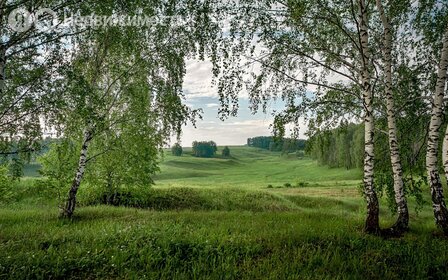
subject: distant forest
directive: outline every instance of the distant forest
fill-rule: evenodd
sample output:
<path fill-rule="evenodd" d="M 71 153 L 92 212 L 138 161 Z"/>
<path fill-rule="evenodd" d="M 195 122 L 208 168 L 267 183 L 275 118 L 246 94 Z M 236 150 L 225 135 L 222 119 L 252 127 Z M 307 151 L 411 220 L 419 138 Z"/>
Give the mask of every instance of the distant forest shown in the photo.
<path fill-rule="evenodd" d="M 363 167 L 364 131 L 364 125 L 351 123 L 339 127 L 335 129 L 319 131 L 308 139 L 306 147 L 306 154 L 318 161 L 319 164 L 331 167 L 339 167 L 348 169 L 357 168 L 361 169 Z M 401 144 L 399 148 L 401 156 L 403 160 L 402 165 L 411 173 L 423 174 L 425 170 L 425 151 L 424 146 L 426 142 L 426 131 L 422 127 L 414 122 L 410 123 L 403 121 L 397 123 L 400 129 L 397 137 Z M 390 174 L 391 170 L 390 161 L 386 160 L 390 155 L 387 135 L 384 133 L 377 133 L 374 138 L 374 143 L 377 154 L 375 161 L 375 166 L 379 173 L 385 172 Z M 381 129 L 386 126 L 386 120 L 382 119 L 377 121 Z M 441 155 L 439 155 L 439 160 L 442 160 Z"/>
<path fill-rule="evenodd" d="M 289 138 L 277 139 L 271 136 L 257 136 L 259 137 L 247 138 L 247 145 L 250 147 L 255 147 L 265 149 L 272 151 L 293 152 L 301 150 L 305 150 L 306 144 L 307 141 L 302 139 L 295 139 Z"/>
<path fill-rule="evenodd" d="M 364 126 L 362 125 L 351 124 L 344 127 L 340 127 L 336 129 L 323 131 L 315 134 L 309 139 L 306 151 L 309 156 L 318 161 L 319 164 L 334 167 L 342 167 L 347 169 L 358 168 L 363 168 L 364 132 Z"/>

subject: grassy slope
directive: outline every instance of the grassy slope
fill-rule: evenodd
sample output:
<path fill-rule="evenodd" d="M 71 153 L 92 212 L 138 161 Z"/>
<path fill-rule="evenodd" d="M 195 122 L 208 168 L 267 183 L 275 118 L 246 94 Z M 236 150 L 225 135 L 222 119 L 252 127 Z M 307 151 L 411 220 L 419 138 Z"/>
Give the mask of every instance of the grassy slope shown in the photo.
<path fill-rule="evenodd" d="M 298 161 L 292 158 L 281 158 L 281 153 L 275 153 L 260 149 L 243 147 L 231 147 L 232 159 L 213 159 L 195 158 L 189 155 L 188 149 L 183 157 L 175 157 L 168 154 L 162 167 L 162 173 L 156 177 L 159 184 L 164 185 L 176 186 L 188 184 L 192 186 L 209 187 L 228 187 L 230 186 L 258 188 L 266 187 L 268 184 L 277 185 L 282 185 L 286 183 L 294 184 L 301 181 L 314 182 L 319 182 L 325 184 L 336 181 L 348 181 L 359 180 L 361 173 L 357 170 L 352 170 L 332 169 L 325 167 L 318 167 L 312 160 L 302 160 Z M 204 181 L 204 177 L 208 177 Z"/>
<path fill-rule="evenodd" d="M 19 198 L 12 202 L 0 204 L 0 278 L 65 278 L 69 277 L 90 278 L 152 278 L 181 279 L 190 278 L 213 279 L 289 279 L 416 279 L 420 278 L 447 279 L 448 241 L 431 234 L 435 231 L 429 206 L 418 215 L 412 214 L 412 231 L 400 240 L 384 240 L 362 234 L 361 230 L 364 216 L 364 204 L 357 190 L 361 173 L 355 170 L 330 169 L 318 166 L 310 160 L 296 160 L 283 158 L 278 154 L 251 148 L 231 147 L 233 159 L 199 159 L 186 155 L 182 157 L 167 156 L 162 167 L 162 173 L 156 177 L 155 201 L 164 201 L 165 205 L 154 203 L 152 211 L 118 207 L 94 206 L 79 208 L 74 221 L 64 221 L 57 218 L 56 203 L 42 195 L 30 195 L 29 190 L 30 181 L 24 181 Z M 286 183 L 294 184 L 300 182 L 309 184 L 306 188 L 276 188 Z M 382 222 L 389 225 L 394 219 L 383 208 Z M 266 188 L 269 183 L 275 188 Z"/>

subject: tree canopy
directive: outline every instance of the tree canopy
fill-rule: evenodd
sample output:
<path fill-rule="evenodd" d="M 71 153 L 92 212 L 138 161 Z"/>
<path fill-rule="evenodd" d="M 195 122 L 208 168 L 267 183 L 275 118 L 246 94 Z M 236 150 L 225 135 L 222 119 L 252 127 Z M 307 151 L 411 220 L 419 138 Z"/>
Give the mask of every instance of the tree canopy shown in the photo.
<path fill-rule="evenodd" d="M 216 143 L 213 141 L 194 141 L 192 144 L 192 152 L 193 156 L 198 157 L 210 158 L 215 156 L 218 149 Z"/>

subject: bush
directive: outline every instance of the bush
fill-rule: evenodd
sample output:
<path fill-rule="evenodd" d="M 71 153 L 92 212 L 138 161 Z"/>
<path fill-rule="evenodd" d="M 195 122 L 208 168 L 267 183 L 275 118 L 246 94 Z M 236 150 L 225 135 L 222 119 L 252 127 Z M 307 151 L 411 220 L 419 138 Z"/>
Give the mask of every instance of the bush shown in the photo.
<path fill-rule="evenodd" d="M 182 156 L 183 152 L 182 146 L 178 143 L 177 143 L 172 146 L 171 151 L 173 156 Z"/>
<path fill-rule="evenodd" d="M 292 186 L 290 183 L 286 183 L 285 182 L 284 187 L 289 188 L 293 187 Z"/>
<path fill-rule="evenodd" d="M 260 192 L 249 192 L 241 190 L 204 190 L 189 188 L 171 188 L 167 189 L 151 188 L 146 188 L 121 185 L 111 197 L 108 197 L 109 193 L 104 187 L 93 185 L 85 185 L 80 191 L 78 195 L 79 206 L 104 205 L 120 206 L 156 210 L 160 211 L 173 210 L 182 210 L 187 209 L 196 211 L 199 210 L 217 210 L 230 211 L 234 210 L 253 211 L 280 211 L 289 209 L 280 198 L 271 194 Z"/>
<path fill-rule="evenodd" d="M 305 182 L 299 182 L 295 185 L 298 187 L 305 187 L 309 186 L 309 183 Z"/>
<path fill-rule="evenodd" d="M 225 146 L 223 150 L 222 151 L 222 156 L 225 157 L 230 157 L 230 148 L 229 150 L 228 146 Z"/>

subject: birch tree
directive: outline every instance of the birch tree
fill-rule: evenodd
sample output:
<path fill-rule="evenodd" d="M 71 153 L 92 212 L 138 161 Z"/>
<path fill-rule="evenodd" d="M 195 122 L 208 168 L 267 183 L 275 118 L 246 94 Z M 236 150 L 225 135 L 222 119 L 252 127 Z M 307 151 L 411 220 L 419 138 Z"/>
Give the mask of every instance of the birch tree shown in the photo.
<path fill-rule="evenodd" d="M 444 35 L 439 67 L 437 75 L 437 82 L 434 94 L 433 106 L 431 114 L 431 121 L 429 125 L 428 148 L 427 147 L 426 161 L 428 172 L 428 176 L 431 189 L 431 196 L 433 204 L 434 216 L 436 220 L 436 224 L 441 227 L 446 234 L 448 234 L 448 211 L 444 200 L 442 183 L 441 182 L 438 167 L 438 141 L 440 128 L 442 123 L 443 111 L 443 99 L 445 95 L 446 78 L 448 67 L 448 25 Z M 448 133 L 445 133 L 443 144 L 442 157 L 443 155 L 443 166 L 445 170 L 445 175 L 448 175 Z"/>
<path fill-rule="evenodd" d="M 265 1 L 244 1 L 231 26 L 232 38 L 236 38 L 236 47 L 232 48 L 224 43 L 221 57 L 226 61 L 216 67 L 223 72 L 216 71 L 220 77 L 218 85 L 224 105 L 224 114 L 228 112 L 232 114 L 238 106 L 229 106 L 244 86 L 249 95 L 253 110 L 265 109 L 270 99 L 280 98 L 286 102 L 286 109 L 275 117 L 274 132 L 282 135 L 285 131 L 285 125 L 289 123 L 297 124 L 300 117 L 310 118 L 308 112 L 316 112 L 324 108 L 325 117 L 317 115 L 312 123 L 317 126 L 324 124 L 337 127 L 339 123 L 354 116 L 362 118 L 365 130 L 364 161 L 364 191 L 367 203 L 366 232 L 376 234 L 380 233 L 379 222 L 379 204 L 374 184 L 374 114 L 373 85 L 372 80 L 375 76 L 372 61 L 376 55 L 372 55 L 373 44 L 369 39 L 369 24 L 372 7 L 362 0 L 345 2 L 317 0 L 312 2 L 304 1 Z M 260 71 L 243 71 L 244 66 L 259 65 Z M 236 59 L 234 54 L 239 54 L 248 51 Z M 253 45 L 254 41 L 258 43 L 259 50 Z M 308 86 L 313 88 L 311 95 Z M 333 110 L 336 104 L 338 110 Z"/>
<path fill-rule="evenodd" d="M 132 124 L 140 126 L 138 130 L 131 132 L 135 137 L 145 130 L 150 134 L 142 134 L 143 139 L 149 140 L 153 134 L 155 140 L 141 143 L 142 147 L 154 148 L 161 147 L 172 132 L 179 132 L 180 128 L 194 113 L 181 103 L 181 84 L 183 72 L 183 59 L 178 58 L 173 45 L 168 44 L 159 50 L 150 48 L 139 53 L 135 45 L 130 44 L 129 48 L 122 46 L 131 42 L 138 43 L 119 32 L 106 32 L 93 41 L 92 45 L 88 47 L 84 45 L 83 49 L 89 48 L 75 63 L 75 67 L 72 72 L 75 77 L 71 81 L 71 89 L 75 103 L 75 110 L 69 113 L 71 124 L 65 124 L 64 133 L 69 134 L 72 130 L 76 135 L 81 127 L 79 159 L 76 170 L 62 215 L 70 218 L 74 213 L 76 202 L 76 195 L 83 179 L 88 161 L 104 153 L 112 153 L 112 149 L 128 149 L 122 152 L 131 154 L 133 149 L 128 148 L 124 145 L 117 145 L 117 141 L 127 136 L 122 133 L 130 133 L 127 128 Z M 104 151 L 98 151 L 99 155 L 88 155 L 92 145 L 101 141 L 107 136 L 117 139 L 111 143 L 103 145 Z M 136 116 L 134 110 L 135 99 L 140 100 L 142 96 L 147 96 L 145 100 L 147 109 L 141 111 Z M 149 83 L 147 88 L 135 94 L 129 89 L 137 84 Z M 136 140 L 131 138 L 126 145 L 134 145 Z M 137 164 L 144 166 L 149 163 L 141 160 Z M 146 116 L 147 120 L 143 122 L 136 121 Z M 109 151 L 108 148 L 112 143 L 116 144 Z M 144 74 L 146 79 L 136 79 Z M 154 115 L 160 118 L 154 120 Z M 148 153 L 148 156 L 155 153 Z M 160 137 L 156 136 L 159 132 Z"/>
<path fill-rule="evenodd" d="M 444 17 L 441 26 L 445 28 L 445 31 L 442 38 L 442 46 L 439 65 L 434 99 L 434 103 L 440 99 L 440 96 L 445 96 L 448 71 L 448 3 L 441 7 Z M 444 190 L 435 181 L 434 186 L 434 191 L 431 187 L 431 192 L 433 200 L 434 213 L 436 220 L 436 224 L 441 227 L 446 235 L 448 235 L 448 210 L 444 201 L 443 193 L 440 193 Z M 443 165 L 447 182 L 448 182 L 448 125 L 447 125 L 443 142 L 442 155 Z M 432 164 L 433 164 L 432 154 L 428 160 Z M 430 126 L 430 132 L 433 127 Z M 432 170 L 433 166 L 428 168 Z"/>
<path fill-rule="evenodd" d="M 145 5 L 137 0 L 136 3 L 127 3 L 125 10 L 129 15 L 140 14 L 143 8 L 144 15 L 159 19 L 148 26 L 137 27 L 127 26 L 117 26 L 93 30 L 77 37 L 72 50 L 73 58 L 63 72 L 65 83 L 61 90 L 66 93 L 66 103 L 57 112 L 53 122 L 61 131 L 65 137 L 70 137 L 78 143 L 79 152 L 73 178 L 61 216 L 70 218 L 73 214 L 76 206 L 76 197 L 88 167 L 92 174 L 102 174 L 100 180 L 108 176 L 117 184 L 134 176 L 134 184 L 149 186 L 152 182 L 151 177 L 157 169 L 158 152 L 172 134 L 179 135 L 182 127 L 189 121 L 194 122 L 199 112 L 191 109 L 183 104 L 182 82 L 185 71 L 185 58 L 205 52 L 206 38 L 213 36 L 216 27 L 204 16 L 201 2 L 191 1 L 187 3 L 152 3 Z M 114 155 L 122 157 L 125 162 L 112 166 L 106 159 Z M 117 12 L 116 7 L 112 6 L 108 12 Z M 134 163 L 126 165 L 125 161 L 132 159 Z M 140 147 L 127 147 L 139 143 Z M 120 167 L 126 168 L 128 171 L 119 171 Z M 180 20 L 172 16 L 182 16 Z"/>
<path fill-rule="evenodd" d="M 373 97 L 372 78 L 371 71 L 372 71 L 368 26 L 369 22 L 367 6 L 365 0 L 359 0 L 358 5 L 359 12 L 358 19 L 359 44 L 361 60 L 361 76 L 363 103 L 365 112 L 364 113 L 365 140 L 364 171 L 364 185 L 367 202 L 367 216 L 365 230 L 369 233 L 379 233 L 379 204 L 374 185 L 374 133 L 375 129 L 374 124 L 374 118 Z"/>
<path fill-rule="evenodd" d="M 433 208 L 436 224 L 448 235 L 448 210 L 444 200 L 443 189 L 438 168 L 439 167 L 438 160 L 439 140 L 440 128 L 442 124 L 443 112 L 443 101 L 445 93 L 447 72 L 448 68 L 448 25 L 443 37 L 443 42 L 437 76 L 437 80 L 432 105 L 431 120 L 429 126 L 429 131 L 427 148 L 426 161 L 429 183 L 431 191 L 431 196 L 433 204 Z M 443 161 L 446 174 L 448 174 L 448 163 L 447 159 L 448 149 L 448 136 L 445 136 L 443 148 Z"/>
<path fill-rule="evenodd" d="M 382 0 L 376 0 L 376 5 L 380 16 L 384 31 L 383 38 L 383 53 L 382 57 L 383 63 L 383 68 L 385 79 L 384 83 L 385 87 L 388 133 L 388 138 L 391 164 L 393 173 L 394 183 L 395 201 L 397 205 L 398 218 L 391 230 L 399 234 L 405 231 L 407 231 L 409 222 L 409 215 L 406 198 L 404 192 L 403 175 L 403 171 L 398 143 L 396 119 L 396 113 L 395 104 L 392 87 L 392 55 L 393 31 L 389 17 L 384 10 Z M 389 3 L 389 5 L 393 5 L 393 3 Z"/>
<path fill-rule="evenodd" d="M 426 167 L 431 194 L 434 215 L 436 225 L 442 229 L 448 235 L 448 210 L 444 200 L 443 189 L 439 172 L 439 147 L 442 122 L 444 117 L 444 99 L 446 88 L 446 84 L 448 65 L 448 4 L 446 1 L 432 0 L 423 0 L 418 2 L 417 11 L 415 22 L 416 29 L 421 37 L 421 42 L 424 46 L 426 54 L 424 61 L 428 66 L 427 75 L 432 94 L 431 102 L 432 106 L 430 113 L 431 116 L 428 128 L 428 134 L 426 154 Z M 444 145 L 442 151 L 443 166 L 446 167 L 446 145 L 444 140 Z M 436 81 L 431 84 L 431 80 Z"/>

